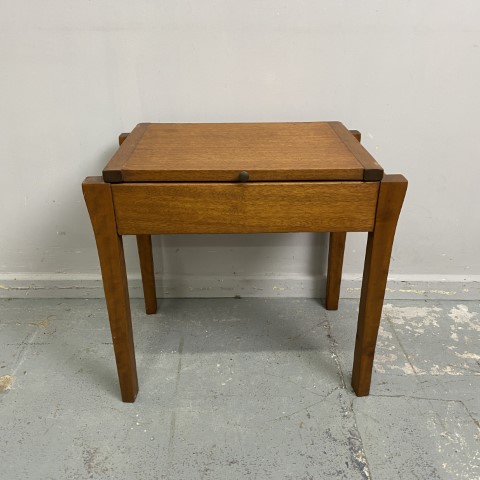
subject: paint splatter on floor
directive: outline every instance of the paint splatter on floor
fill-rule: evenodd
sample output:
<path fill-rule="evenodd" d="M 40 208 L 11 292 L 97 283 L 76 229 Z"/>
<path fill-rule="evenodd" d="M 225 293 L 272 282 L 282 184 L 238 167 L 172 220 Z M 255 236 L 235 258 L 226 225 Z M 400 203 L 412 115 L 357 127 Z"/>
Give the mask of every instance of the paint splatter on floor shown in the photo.
<path fill-rule="evenodd" d="M 5 375 L 0 377 L 0 393 L 2 393 L 6 392 L 11 389 L 13 384 L 14 380 L 15 377 L 10 375 Z"/>
<path fill-rule="evenodd" d="M 383 311 L 383 321 L 378 333 L 377 353 L 375 360 L 375 370 L 380 373 L 397 373 L 401 372 L 406 375 L 458 376 L 471 375 L 480 375 L 479 367 L 480 353 L 478 346 L 480 327 L 478 320 L 478 312 L 469 310 L 469 305 L 460 304 L 444 309 L 439 306 L 425 305 L 418 303 L 411 305 L 385 304 Z M 424 354 L 424 347 L 430 351 L 429 355 Z M 464 360 L 459 363 L 458 359 Z"/>

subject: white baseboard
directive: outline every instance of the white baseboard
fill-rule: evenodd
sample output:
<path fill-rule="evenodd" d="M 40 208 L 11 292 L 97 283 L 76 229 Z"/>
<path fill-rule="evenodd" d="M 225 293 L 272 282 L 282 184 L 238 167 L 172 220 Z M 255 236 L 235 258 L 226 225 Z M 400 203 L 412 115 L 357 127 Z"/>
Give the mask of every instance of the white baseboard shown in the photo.
<path fill-rule="evenodd" d="M 325 277 L 294 275 L 271 277 L 252 276 L 246 277 L 235 276 L 225 277 L 203 276 L 157 276 L 157 297 L 162 298 L 198 298 L 241 297 L 295 297 L 320 298 L 324 296 L 325 286 Z M 103 287 L 100 275 L 71 274 L 0 274 L 0 298 L 104 298 Z M 442 276 L 438 275 L 393 275 L 389 278 L 385 299 L 431 299 L 480 300 L 480 275 L 463 276 L 457 275 Z M 359 298 L 361 283 L 361 275 L 343 275 L 341 294 L 341 298 Z M 140 276 L 130 276 L 129 281 L 129 290 L 131 298 L 143 298 Z"/>

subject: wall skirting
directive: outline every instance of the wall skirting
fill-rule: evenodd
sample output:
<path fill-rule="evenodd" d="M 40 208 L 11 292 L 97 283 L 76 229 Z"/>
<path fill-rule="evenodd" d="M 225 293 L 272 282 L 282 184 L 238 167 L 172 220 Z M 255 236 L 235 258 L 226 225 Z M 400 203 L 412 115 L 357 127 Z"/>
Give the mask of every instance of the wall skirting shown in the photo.
<path fill-rule="evenodd" d="M 204 276 L 163 276 L 159 275 L 157 279 L 157 293 L 159 298 L 175 298 L 260 297 L 297 297 L 320 298 L 324 296 L 325 286 L 325 278 L 298 275 L 269 277 L 254 276 L 246 277 L 234 276 L 226 277 Z M 103 289 L 100 275 L 34 274 L 0 274 L 0 298 L 103 298 Z M 388 281 L 386 299 L 433 299 L 476 300 L 480 299 L 480 275 L 461 276 L 457 275 L 442 276 L 438 275 L 392 275 Z M 359 298 L 361 283 L 361 275 L 347 274 L 343 276 L 341 298 Z M 129 290 L 132 298 L 141 298 L 143 295 L 139 276 L 129 276 Z"/>

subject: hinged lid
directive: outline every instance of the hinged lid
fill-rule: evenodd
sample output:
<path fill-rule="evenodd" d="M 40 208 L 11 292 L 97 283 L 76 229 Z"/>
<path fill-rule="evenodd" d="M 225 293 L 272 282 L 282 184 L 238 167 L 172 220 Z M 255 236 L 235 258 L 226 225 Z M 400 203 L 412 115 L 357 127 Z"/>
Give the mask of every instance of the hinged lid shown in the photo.
<path fill-rule="evenodd" d="M 104 180 L 111 183 L 128 182 L 181 182 L 210 181 L 214 182 L 259 181 L 332 181 L 336 180 L 379 181 L 384 174 L 381 167 L 340 122 L 310 122 L 306 123 L 232 123 L 210 124 L 165 124 L 149 123 L 139 124 L 128 136 L 103 171 Z"/>

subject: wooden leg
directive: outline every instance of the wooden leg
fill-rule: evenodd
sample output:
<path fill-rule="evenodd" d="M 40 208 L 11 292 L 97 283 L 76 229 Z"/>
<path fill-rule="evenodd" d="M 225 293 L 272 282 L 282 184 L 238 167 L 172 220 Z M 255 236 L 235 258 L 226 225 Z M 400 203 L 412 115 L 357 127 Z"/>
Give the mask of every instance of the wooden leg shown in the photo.
<path fill-rule="evenodd" d="M 121 391 L 122 401 L 127 402 L 134 402 L 138 391 L 138 385 L 128 290 L 122 239 L 117 233 L 115 217 L 110 184 L 104 183 L 101 177 L 88 177 L 82 185 L 84 195 L 95 235 L 100 263 L 112 337 Z"/>
<path fill-rule="evenodd" d="M 157 311 L 157 306 L 156 291 L 154 273 L 154 268 L 151 237 L 150 235 L 136 235 L 139 256 L 144 294 L 146 314 L 155 314 Z"/>
<path fill-rule="evenodd" d="M 367 245 L 359 311 L 352 377 L 352 386 L 357 396 L 365 396 L 369 394 L 374 357 L 377 335 L 380 322 L 392 248 L 396 226 L 407 188 L 407 181 L 402 175 L 385 175 L 380 185 L 374 231 L 369 233 Z"/>
<path fill-rule="evenodd" d="M 340 291 L 343 262 L 346 238 L 346 232 L 331 232 L 329 242 L 328 267 L 327 276 L 326 299 L 326 310 L 337 310 L 338 308 Z M 350 132 L 360 143 L 361 139 L 361 133 L 356 130 L 350 130 Z"/>
<path fill-rule="evenodd" d="M 338 310 L 342 270 L 346 237 L 346 232 L 331 232 L 329 242 L 328 265 L 326 295 L 326 310 Z"/>
<path fill-rule="evenodd" d="M 155 314 L 157 311 L 157 304 L 155 283 L 154 274 L 154 269 L 151 238 L 151 235 L 136 235 L 137 245 L 139 255 L 141 271 L 146 313 L 149 314 Z M 119 145 L 122 145 L 130 133 L 121 133 L 119 136 Z"/>

